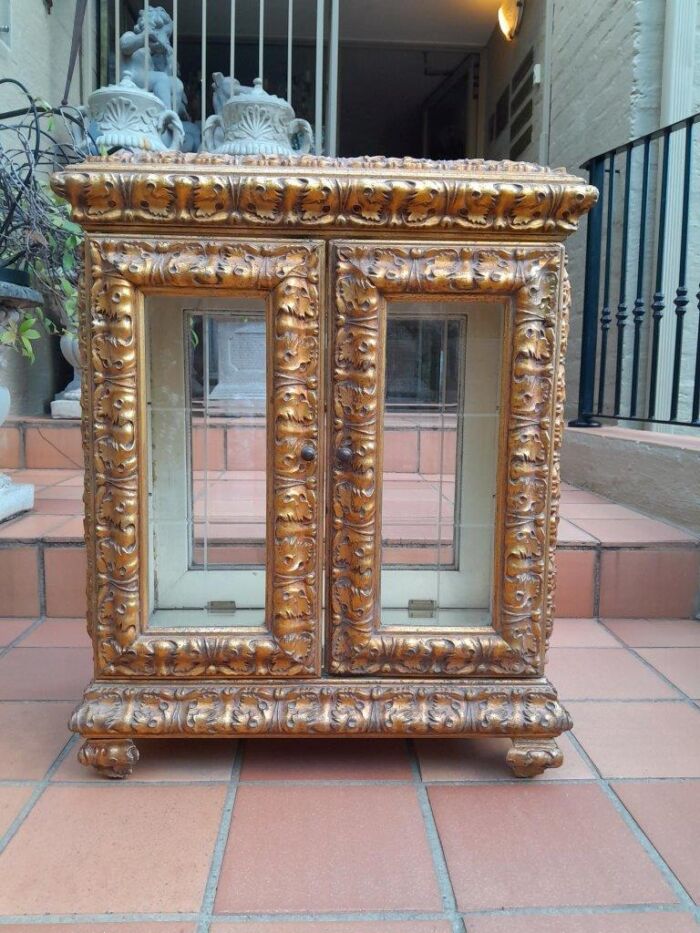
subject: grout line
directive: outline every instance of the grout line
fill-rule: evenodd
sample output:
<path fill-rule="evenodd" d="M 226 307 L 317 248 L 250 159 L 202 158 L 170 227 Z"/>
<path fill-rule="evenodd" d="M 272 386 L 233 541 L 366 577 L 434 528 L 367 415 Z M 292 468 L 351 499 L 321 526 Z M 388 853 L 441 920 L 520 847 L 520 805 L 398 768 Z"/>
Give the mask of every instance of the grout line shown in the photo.
<path fill-rule="evenodd" d="M 230 776 L 228 789 L 222 811 L 219 828 L 214 846 L 208 875 L 202 900 L 197 927 L 197 933 L 208 933 L 211 920 L 225 851 L 228 840 L 232 818 L 233 809 L 239 785 L 244 751 L 244 742 L 239 740 L 236 750 Z"/>
<path fill-rule="evenodd" d="M 418 758 L 414 742 L 407 739 L 406 745 L 419 804 L 429 847 L 446 917 L 452 923 L 453 933 L 463 933 L 464 925 L 459 917 L 456 900 L 450 877 L 445 855 L 426 788 L 423 782 Z"/>
<path fill-rule="evenodd" d="M 40 542 L 37 549 L 38 573 L 38 591 L 40 616 L 46 617 L 46 573 L 44 550 L 43 544 Z"/>
<path fill-rule="evenodd" d="M 280 924 L 303 921 L 311 926 L 322 923 L 419 921 L 427 922 L 445 920 L 441 913 L 413 911 L 371 911 L 300 913 L 229 913 L 215 914 L 211 917 L 216 923 L 229 922 L 275 923 Z M 537 906 L 467 910 L 462 912 L 463 918 L 480 917 L 511 917 L 614 916 L 619 915 L 666 914 L 693 915 L 696 911 L 689 911 L 679 904 L 656 903 L 646 904 L 631 903 L 615 905 Z M 102 923 L 149 922 L 197 921 L 197 914 L 187 913 L 139 913 L 135 914 L 112 913 L 102 914 L 21 915 L 0 917 L 0 926 L 21 923 L 39 926 L 46 924 Z M 458 917 L 459 925 L 455 933 L 464 933 L 462 919 Z"/>
<path fill-rule="evenodd" d="M 615 638 L 619 641 L 621 646 L 623 646 L 648 669 L 655 674 L 668 685 L 678 692 L 685 701 L 695 706 L 698 700 L 690 696 L 645 658 L 637 652 L 637 648 L 628 645 L 613 631 L 609 629 L 600 618 L 599 623 Z M 662 647 L 674 647 L 672 646 L 659 646 Z"/>
<path fill-rule="evenodd" d="M 24 638 L 30 634 L 45 621 L 45 617 L 41 614 L 38 618 L 33 620 L 30 618 L 27 619 L 27 627 L 23 630 L 5 646 L 0 647 L 0 657 L 2 657 L 12 649 L 16 647 L 22 642 Z M 4 702 L 4 699 L 0 702 Z"/>
<path fill-rule="evenodd" d="M 71 735 L 48 769 L 42 780 L 36 783 L 34 792 L 19 812 L 6 831 L 0 839 L 0 854 L 4 851 L 21 827 L 41 796 L 50 783 L 51 778 L 76 743 L 76 737 Z"/>
<path fill-rule="evenodd" d="M 680 903 L 686 908 L 696 913 L 697 909 L 693 900 L 671 868 L 639 825 L 610 785 L 610 781 L 617 779 L 603 777 L 599 769 L 584 747 L 573 733 L 569 733 L 572 742 L 592 770 L 593 774 L 598 775 L 596 782 L 603 793 L 613 806 L 635 838 L 662 876 Z"/>

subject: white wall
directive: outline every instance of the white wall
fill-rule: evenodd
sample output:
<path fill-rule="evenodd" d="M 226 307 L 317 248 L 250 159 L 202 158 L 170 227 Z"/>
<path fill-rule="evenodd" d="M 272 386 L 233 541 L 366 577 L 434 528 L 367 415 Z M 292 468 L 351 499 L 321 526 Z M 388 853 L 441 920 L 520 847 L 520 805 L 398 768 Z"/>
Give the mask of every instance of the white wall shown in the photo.
<path fill-rule="evenodd" d="M 10 0 L 11 30 L 9 38 L 0 33 L 0 75 L 17 79 L 25 85 L 31 94 L 55 106 L 60 104 L 64 89 L 70 51 L 75 3 L 68 0 L 56 0 L 50 14 L 43 0 Z M 49 401 L 67 379 L 69 371 L 62 363 L 57 338 L 47 336 L 35 345 L 36 361 L 31 365 L 14 352 L 0 350 L 3 383 L 11 389 L 13 414 L 37 414 L 46 410 Z M 74 104 L 81 103 L 81 88 L 88 93 L 92 86 L 91 69 L 94 58 L 94 30 L 91 19 L 95 6 L 91 2 L 84 27 L 85 50 L 75 69 L 69 102 Z M 23 100 L 16 90 L 4 84 L 0 89 L 0 112 L 23 105 Z"/>

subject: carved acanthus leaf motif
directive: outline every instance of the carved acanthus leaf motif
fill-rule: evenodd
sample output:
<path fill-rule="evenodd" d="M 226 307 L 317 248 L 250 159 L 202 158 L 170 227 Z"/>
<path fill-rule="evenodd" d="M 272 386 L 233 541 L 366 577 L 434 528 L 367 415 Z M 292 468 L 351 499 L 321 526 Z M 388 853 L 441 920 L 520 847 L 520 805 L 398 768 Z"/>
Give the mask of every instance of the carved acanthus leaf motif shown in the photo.
<path fill-rule="evenodd" d="M 571 720 L 549 684 L 490 683 L 457 681 L 446 683 L 408 683 L 386 682 L 375 687 L 337 679 L 331 682 L 288 685 L 227 685 L 219 683 L 201 683 L 191 686 L 112 684 L 90 686 L 71 720 L 71 729 L 87 736 L 230 736 L 250 734 L 279 735 L 322 735 L 347 734 L 380 736 L 431 735 L 491 735 L 533 737 L 553 737 L 571 728 Z"/>
<path fill-rule="evenodd" d="M 553 422 L 563 417 L 563 409 L 553 409 L 557 347 L 559 271 L 562 253 L 559 247 L 397 246 L 344 245 L 337 248 L 335 266 L 336 329 L 334 334 L 333 447 L 350 446 L 354 455 L 348 464 L 335 463 L 332 470 L 331 613 L 331 669 L 337 673 L 425 676 L 531 675 L 540 671 L 549 571 L 547 560 L 548 525 L 557 520 L 550 515 L 548 488 L 552 461 Z M 387 299 L 397 296 L 498 295 L 513 300 L 513 335 L 506 459 L 505 527 L 495 549 L 501 556 L 503 579 L 494 605 L 501 607 L 492 632 L 471 635 L 455 630 L 442 633 L 383 632 L 378 601 L 381 560 L 379 518 L 375 497 L 383 403 L 376 390 L 381 381 L 380 337 Z M 513 193 L 513 210 L 520 203 Z"/>
<path fill-rule="evenodd" d="M 318 463 L 303 461 L 298 453 L 304 443 L 318 444 L 319 326 L 318 283 L 318 248 L 312 244 L 254 244 L 187 240 L 94 239 L 89 242 L 92 267 L 92 300 L 81 321 L 81 340 L 88 366 L 85 380 L 83 433 L 86 443 L 86 499 L 90 629 L 94 633 L 99 673 L 102 677 L 137 676 L 172 677 L 296 675 L 318 672 Z M 138 342 L 143 320 L 138 288 L 203 286 L 270 293 L 274 336 L 273 395 L 275 400 L 274 451 L 270 484 L 271 501 L 287 503 L 269 523 L 271 598 L 267 610 L 269 632 L 193 636 L 185 634 L 165 638 L 146 632 L 141 592 L 144 557 L 140 553 L 141 515 L 145 514 L 145 464 L 139 460 L 139 369 Z"/>

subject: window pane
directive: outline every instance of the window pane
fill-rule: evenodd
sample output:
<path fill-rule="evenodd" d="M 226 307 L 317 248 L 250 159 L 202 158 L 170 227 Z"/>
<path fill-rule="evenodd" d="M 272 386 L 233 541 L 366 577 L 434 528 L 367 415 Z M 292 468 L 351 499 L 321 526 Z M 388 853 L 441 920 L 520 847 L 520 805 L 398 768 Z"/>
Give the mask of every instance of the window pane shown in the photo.
<path fill-rule="evenodd" d="M 501 345 L 503 307 L 494 303 L 413 303 L 389 304 L 387 354 L 382 501 L 382 540 L 381 617 L 384 625 L 481 626 L 490 624 L 490 597 L 491 591 Z"/>
<path fill-rule="evenodd" d="M 151 624 L 152 628 L 258 626 L 264 623 L 266 539 L 266 354 L 264 302 L 246 299 L 226 308 L 219 300 L 184 308 L 173 299 L 149 298 L 147 312 L 150 365 L 151 533 Z"/>

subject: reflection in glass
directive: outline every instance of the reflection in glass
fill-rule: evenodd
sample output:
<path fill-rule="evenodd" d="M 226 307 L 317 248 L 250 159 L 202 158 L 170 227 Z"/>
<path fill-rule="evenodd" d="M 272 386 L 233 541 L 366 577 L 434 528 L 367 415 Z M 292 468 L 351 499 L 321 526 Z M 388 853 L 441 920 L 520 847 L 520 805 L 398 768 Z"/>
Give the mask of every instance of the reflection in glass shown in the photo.
<path fill-rule="evenodd" d="M 502 317 L 501 304 L 478 302 L 391 302 L 387 320 L 382 508 L 381 622 L 386 626 L 458 627 L 491 625 L 491 593 Z"/>
<path fill-rule="evenodd" d="M 151 628 L 255 626 L 263 625 L 265 601 L 266 517 L 266 350 L 264 304 L 262 300 L 239 300 L 234 308 L 219 301 L 197 302 L 197 308 L 178 308 L 170 299 L 150 298 L 147 306 L 150 388 L 151 515 Z"/>

